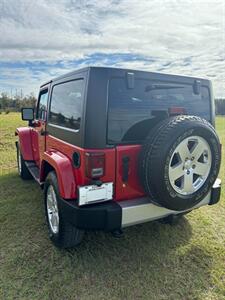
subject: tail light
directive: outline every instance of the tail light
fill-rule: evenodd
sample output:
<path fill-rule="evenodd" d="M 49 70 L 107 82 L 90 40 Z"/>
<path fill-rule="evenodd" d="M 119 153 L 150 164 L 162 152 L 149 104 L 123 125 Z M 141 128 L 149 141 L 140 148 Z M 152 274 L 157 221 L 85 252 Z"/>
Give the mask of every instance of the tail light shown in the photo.
<path fill-rule="evenodd" d="M 186 112 L 185 108 L 181 107 L 172 107 L 170 108 L 169 109 L 169 114 L 170 116 L 177 115 L 186 114 Z"/>
<path fill-rule="evenodd" d="M 105 155 L 104 153 L 96 152 L 87 152 L 86 155 L 86 176 L 90 178 L 99 178 L 105 175 Z"/>

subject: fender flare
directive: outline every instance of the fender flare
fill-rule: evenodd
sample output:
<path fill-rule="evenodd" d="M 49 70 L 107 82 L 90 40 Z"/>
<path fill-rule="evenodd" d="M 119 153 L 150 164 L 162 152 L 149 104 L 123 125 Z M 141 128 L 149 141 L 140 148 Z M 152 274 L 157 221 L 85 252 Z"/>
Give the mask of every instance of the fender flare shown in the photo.
<path fill-rule="evenodd" d="M 64 199 L 72 199 L 76 198 L 76 184 L 73 169 L 71 160 L 66 156 L 60 152 L 54 150 L 52 150 L 44 152 L 42 159 L 40 170 L 40 180 L 44 182 L 46 174 L 45 170 L 46 162 L 55 170 L 57 177 L 59 189 L 60 196 Z"/>
<path fill-rule="evenodd" d="M 18 136 L 18 141 L 20 149 L 22 155 L 24 160 L 28 160 L 32 161 L 34 158 L 33 159 L 32 141 L 31 131 L 32 129 L 28 127 L 21 127 L 16 129 L 15 135 Z M 17 145 L 18 147 L 18 144 Z"/>

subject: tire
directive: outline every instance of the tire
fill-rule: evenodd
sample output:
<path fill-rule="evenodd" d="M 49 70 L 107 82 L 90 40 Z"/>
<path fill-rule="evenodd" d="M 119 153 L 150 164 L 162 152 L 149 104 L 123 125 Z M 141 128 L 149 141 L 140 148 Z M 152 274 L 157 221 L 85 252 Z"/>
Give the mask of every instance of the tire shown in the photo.
<path fill-rule="evenodd" d="M 18 143 L 17 146 L 17 165 L 19 176 L 24 180 L 28 180 L 33 179 L 33 178 L 26 165 L 20 150 L 20 147 Z"/>
<path fill-rule="evenodd" d="M 60 204 L 61 198 L 59 194 L 59 190 L 58 186 L 57 177 L 54 171 L 53 171 L 48 174 L 45 182 L 44 189 L 44 198 L 45 214 L 48 227 L 49 236 L 54 245 L 60 248 L 69 248 L 74 247 L 81 243 L 82 239 L 83 239 L 84 231 L 78 229 L 68 222 L 62 215 L 60 208 Z M 51 221 L 51 215 L 55 221 Z M 53 205 L 49 205 L 50 202 Z"/>
<path fill-rule="evenodd" d="M 186 210 L 192 208 L 200 202 L 207 194 L 216 180 L 219 170 L 221 158 L 220 143 L 217 135 L 213 127 L 204 119 L 194 116 L 176 116 L 165 120 L 158 124 L 148 135 L 141 151 L 139 164 L 140 168 L 140 179 L 145 191 L 152 201 L 156 204 L 172 210 L 179 211 Z"/>

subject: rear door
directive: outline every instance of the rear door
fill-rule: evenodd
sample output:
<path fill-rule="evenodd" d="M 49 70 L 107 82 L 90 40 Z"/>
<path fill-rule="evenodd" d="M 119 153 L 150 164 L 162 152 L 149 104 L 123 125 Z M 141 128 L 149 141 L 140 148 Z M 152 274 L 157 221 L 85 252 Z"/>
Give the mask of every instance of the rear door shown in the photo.
<path fill-rule="evenodd" d="M 36 117 L 33 124 L 32 135 L 32 143 L 34 159 L 38 167 L 40 167 L 40 161 L 45 150 L 46 132 L 46 121 L 47 113 L 48 93 L 48 88 L 45 88 L 41 90 L 39 94 L 36 112 Z"/>
<path fill-rule="evenodd" d="M 187 114 L 201 116 L 210 122 L 210 101 L 209 90 L 207 86 L 202 85 L 200 93 L 195 93 L 193 87 L 195 79 L 191 78 L 187 79 L 177 78 L 175 81 L 173 76 L 165 76 L 161 75 L 157 78 L 150 73 L 144 73 L 137 75 L 133 73 L 133 80 L 128 80 L 130 76 L 117 76 L 113 77 L 109 80 L 108 99 L 108 114 L 107 143 L 116 147 L 116 200 L 130 199 L 144 196 L 144 192 L 139 177 L 139 157 L 142 145 L 152 128 L 162 120 L 168 117 L 172 108 L 180 108 Z M 152 170 L 152 172 L 157 172 L 157 170 Z"/>

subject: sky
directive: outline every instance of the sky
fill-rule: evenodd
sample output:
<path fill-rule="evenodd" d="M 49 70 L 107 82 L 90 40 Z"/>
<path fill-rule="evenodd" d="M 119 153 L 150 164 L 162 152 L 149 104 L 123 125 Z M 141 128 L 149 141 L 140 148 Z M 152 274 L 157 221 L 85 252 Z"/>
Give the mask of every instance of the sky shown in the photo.
<path fill-rule="evenodd" d="M 36 96 L 40 85 L 50 79 L 78 68 L 90 65 L 122 67 L 164 73 L 186 75 L 205 78 L 212 80 L 215 97 L 225 97 L 225 0 L 100 0 L 0 0 L 0 92 L 19 93 L 28 94 L 33 92 Z"/>

